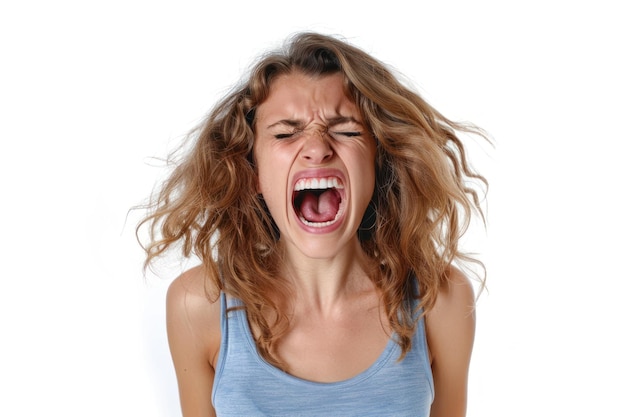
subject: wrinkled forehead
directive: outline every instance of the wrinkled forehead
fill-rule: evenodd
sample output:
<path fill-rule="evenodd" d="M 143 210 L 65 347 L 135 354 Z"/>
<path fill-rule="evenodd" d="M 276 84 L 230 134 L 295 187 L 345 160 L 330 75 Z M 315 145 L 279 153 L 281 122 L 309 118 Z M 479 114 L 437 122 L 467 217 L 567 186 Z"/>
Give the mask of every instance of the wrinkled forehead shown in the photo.
<path fill-rule="evenodd" d="M 329 75 L 308 75 L 301 72 L 294 72 L 276 77 L 271 83 L 268 96 L 258 107 L 256 113 L 257 122 L 262 124 L 271 123 L 284 119 L 289 120 L 314 121 L 323 122 L 340 117 L 352 118 L 360 121 L 360 114 L 353 100 L 346 91 L 343 73 L 336 73 Z"/>

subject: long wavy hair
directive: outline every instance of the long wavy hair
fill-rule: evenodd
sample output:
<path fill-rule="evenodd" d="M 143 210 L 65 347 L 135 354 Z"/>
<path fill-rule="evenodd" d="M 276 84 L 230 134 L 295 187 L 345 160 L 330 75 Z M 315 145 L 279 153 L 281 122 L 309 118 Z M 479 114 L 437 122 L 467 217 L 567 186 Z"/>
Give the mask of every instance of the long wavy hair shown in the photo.
<path fill-rule="evenodd" d="M 345 92 L 356 104 L 377 142 L 376 183 L 374 195 L 365 214 L 358 234 L 362 247 L 378 268 L 370 277 L 381 293 L 387 317 L 404 355 L 410 348 L 417 320 L 431 309 L 453 261 L 477 261 L 459 251 L 459 240 L 466 230 L 472 215 L 481 214 L 480 199 L 486 180 L 471 168 L 458 133 L 485 135 L 478 128 L 449 121 L 412 90 L 399 81 L 387 67 L 360 49 L 336 38 L 313 33 L 302 33 L 291 38 L 282 49 L 262 56 L 247 78 L 218 103 L 198 128 L 192 132 L 193 146 L 177 161 L 174 169 L 148 205 L 149 213 L 136 228 L 149 227 L 150 241 L 142 246 L 147 251 L 146 266 L 177 244 L 185 257 L 197 255 L 207 270 L 206 276 L 211 285 L 243 301 L 249 321 L 258 334 L 256 341 L 260 354 L 271 363 L 282 366 L 273 348 L 289 328 L 289 320 L 279 305 L 289 294 L 288 282 L 278 273 L 281 260 L 277 242 L 281 237 L 258 191 L 253 154 L 255 110 L 268 97 L 274 78 L 297 71 L 316 77 L 339 73 L 343 75 Z M 418 297 L 422 313 L 417 319 L 411 306 Z"/>

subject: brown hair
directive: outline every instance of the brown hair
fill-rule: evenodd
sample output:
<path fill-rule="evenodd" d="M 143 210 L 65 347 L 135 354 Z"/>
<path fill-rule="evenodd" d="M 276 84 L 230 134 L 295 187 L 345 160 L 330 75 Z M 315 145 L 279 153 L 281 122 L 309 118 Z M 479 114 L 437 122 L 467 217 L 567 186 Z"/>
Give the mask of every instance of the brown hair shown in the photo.
<path fill-rule="evenodd" d="M 280 259 L 276 244 L 279 234 L 256 188 L 257 180 L 252 154 L 256 108 L 267 98 L 274 77 L 296 71 L 315 76 L 343 73 L 346 92 L 355 102 L 377 142 L 376 188 L 359 231 L 359 238 L 365 251 L 380 268 L 371 277 L 381 292 L 389 321 L 404 355 L 410 348 L 416 321 L 410 302 L 419 296 L 422 313 L 430 310 L 454 260 L 473 260 L 459 251 L 458 241 L 466 230 L 473 210 L 481 214 L 478 191 L 468 185 L 473 179 L 486 185 L 486 180 L 471 169 L 457 131 L 482 135 L 479 129 L 448 120 L 402 83 L 381 63 L 363 51 L 341 40 L 320 34 L 304 33 L 291 38 L 283 50 L 266 55 L 254 66 L 248 78 L 221 101 L 193 134 L 194 146 L 177 165 L 149 206 L 151 213 L 137 226 L 149 225 L 151 241 L 146 245 L 146 266 L 176 243 L 181 243 L 183 256 L 197 255 L 208 270 L 207 276 L 216 287 L 242 300 L 251 323 L 259 332 L 257 343 L 260 352 L 268 361 L 281 366 L 273 350 L 276 342 L 288 328 L 288 320 L 279 307 L 280 300 L 288 296 L 288 285 L 277 273 Z M 413 276 L 417 278 L 418 288 L 413 287 Z"/>

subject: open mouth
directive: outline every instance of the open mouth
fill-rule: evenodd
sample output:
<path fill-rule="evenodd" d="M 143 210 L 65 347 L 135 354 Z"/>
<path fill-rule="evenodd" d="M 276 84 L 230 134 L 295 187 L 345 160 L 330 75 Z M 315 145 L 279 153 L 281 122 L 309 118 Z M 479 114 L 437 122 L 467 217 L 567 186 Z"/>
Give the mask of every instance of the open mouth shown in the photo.
<path fill-rule="evenodd" d="M 321 228 L 329 226 L 335 223 L 343 212 L 343 185 L 338 177 L 327 177 L 323 178 L 305 178 L 301 179 L 296 182 L 292 199 L 294 209 L 301 221 L 308 226 Z"/>

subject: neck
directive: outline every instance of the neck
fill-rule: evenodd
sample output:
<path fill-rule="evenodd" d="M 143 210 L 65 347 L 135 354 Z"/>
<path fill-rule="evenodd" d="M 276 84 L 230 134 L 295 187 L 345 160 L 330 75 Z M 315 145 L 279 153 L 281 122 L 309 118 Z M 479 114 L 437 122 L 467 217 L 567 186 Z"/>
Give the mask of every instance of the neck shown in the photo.
<path fill-rule="evenodd" d="M 294 302 L 301 306 L 312 308 L 322 311 L 329 311 L 346 299 L 373 289 L 373 284 L 370 277 L 374 270 L 372 262 L 363 251 L 359 242 L 355 239 L 354 244 L 332 257 L 320 259 L 309 258 L 294 250 L 286 250 L 283 273 L 291 282 L 294 293 Z"/>

